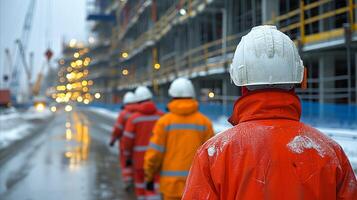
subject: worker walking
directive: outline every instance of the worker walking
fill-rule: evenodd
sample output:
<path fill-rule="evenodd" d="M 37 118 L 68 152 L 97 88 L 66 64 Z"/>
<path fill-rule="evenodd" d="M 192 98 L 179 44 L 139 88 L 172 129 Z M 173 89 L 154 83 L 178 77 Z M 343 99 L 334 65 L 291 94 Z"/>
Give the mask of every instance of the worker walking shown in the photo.
<path fill-rule="evenodd" d="M 160 172 L 160 190 L 165 200 L 181 199 L 188 174 L 193 158 L 197 149 L 206 141 L 214 135 L 212 125 L 209 119 L 198 111 L 199 103 L 193 98 L 195 97 L 194 88 L 190 80 L 183 78 L 177 78 L 171 85 L 169 89 L 169 95 L 173 98 L 168 104 L 169 113 L 160 118 L 156 124 L 153 131 L 153 135 L 150 140 L 149 148 L 145 155 L 144 170 L 145 168 L 145 177 L 148 189 L 152 188 L 152 182 L 156 173 Z"/>
<path fill-rule="evenodd" d="M 236 85 L 242 87 L 242 97 L 235 103 L 233 113 L 229 120 L 234 127 L 218 135 L 207 142 L 199 149 L 193 163 L 184 194 L 183 199 L 197 200 L 236 199 L 244 200 L 259 199 L 322 199 L 326 200 L 341 199 L 357 199 L 357 183 L 355 175 L 343 150 L 338 144 L 317 130 L 300 122 L 301 112 L 301 103 L 294 90 L 297 84 L 303 83 L 304 71 L 303 63 L 292 40 L 273 26 L 259 26 L 252 29 L 247 35 L 243 37 L 236 50 L 230 70 L 231 78 Z"/>
<path fill-rule="evenodd" d="M 127 152 L 130 157 L 126 162 L 126 166 L 133 166 L 134 172 L 135 192 L 138 200 L 145 200 L 160 199 L 159 194 L 154 190 L 146 190 L 144 176 L 143 161 L 144 163 L 144 156 L 147 149 L 154 125 L 163 113 L 157 109 L 155 105 L 152 100 L 152 94 L 147 87 L 140 86 L 136 89 L 135 94 L 138 104 L 137 109 L 137 113 L 133 114 L 128 120 L 125 126 L 125 130 L 123 138 L 123 144 L 125 152 Z"/>
<path fill-rule="evenodd" d="M 113 147 L 115 143 L 118 139 L 120 141 L 119 148 L 119 158 L 121 169 L 122 177 L 124 184 L 125 191 L 126 190 L 128 190 L 132 184 L 133 178 L 133 172 L 131 167 L 130 166 L 126 166 L 126 162 L 128 154 L 128 152 L 125 152 L 123 146 L 123 142 L 122 137 L 127 119 L 136 111 L 137 105 L 137 101 L 133 92 L 128 92 L 124 95 L 123 100 L 123 107 L 121 112 L 120 113 L 114 126 L 111 138 L 109 145 Z"/>

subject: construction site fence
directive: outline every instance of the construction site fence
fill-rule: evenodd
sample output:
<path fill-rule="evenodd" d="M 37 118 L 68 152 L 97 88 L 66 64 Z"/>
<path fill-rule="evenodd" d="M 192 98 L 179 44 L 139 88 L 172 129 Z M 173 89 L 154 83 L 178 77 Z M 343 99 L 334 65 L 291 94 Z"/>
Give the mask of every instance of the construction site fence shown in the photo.
<path fill-rule="evenodd" d="M 302 101 L 302 115 L 301 120 L 306 123 L 316 127 L 342 128 L 351 129 L 357 129 L 357 105 L 337 104 L 333 104 L 312 102 Z M 202 113 L 206 115 L 212 120 L 217 120 L 222 117 L 227 117 L 231 116 L 234 104 L 235 103 L 231 102 L 224 104 L 220 102 L 209 102 L 200 102 L 200 106 L 199 108 Z M 121 108 L 122 104 L 111 104 L 97 103 L 93 103 L 89 106 L 97 107 L 119 112 Z M 167 102 L 161 102 L 157 103 L 157 107 L 161 110 L 167 112 L 167 107 L 166 109 Z"/>

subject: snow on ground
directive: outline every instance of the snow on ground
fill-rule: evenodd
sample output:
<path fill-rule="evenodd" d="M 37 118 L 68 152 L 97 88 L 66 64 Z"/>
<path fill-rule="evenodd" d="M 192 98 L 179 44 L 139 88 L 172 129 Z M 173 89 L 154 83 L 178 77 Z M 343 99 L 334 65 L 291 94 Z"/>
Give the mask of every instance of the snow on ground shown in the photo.
<path fill-rule="evenodd" d="M 117 118 L 118 114 L 120 111 L 113 111 L 103 108 L 94 107 L 91 107 L 87 109 L 89 110 L 105 117 L 106 117 L 110 118 L 115 119 Z"/>
<path fill-rule="evenodd" d="M 48 118 L 52 115 L 51 111 L 46 110 L 39 112 L 31 108 L 25 112 L 19 112 L 15 110 L 11 112 L 1 112 L 0 115 L 0 150 L 10 145 L 14 142 L 23 138 L 29 135 L 35 127 L 35 125 L 29 121 L 40 119 L 40 120 Z"/>

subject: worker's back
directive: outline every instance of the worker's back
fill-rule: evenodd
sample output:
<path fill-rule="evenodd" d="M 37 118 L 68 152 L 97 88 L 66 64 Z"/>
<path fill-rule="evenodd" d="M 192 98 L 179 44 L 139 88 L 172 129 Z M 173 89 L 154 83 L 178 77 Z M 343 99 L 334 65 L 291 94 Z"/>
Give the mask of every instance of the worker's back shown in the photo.
<path fill-rule="evenodd" d="M 301 110 L 300 102 L 296 96 L 288 92 L 279 92 L 275 91 L 255 93 L 241 99 L 235 106 L 232 121 L 236 126 L 211 139 L 199 150 L 190 174 L 183 199 L 271 199 L 325 199 L 357 199 L 357 185 L 355 176 L 345 154 L 339 145 L 315 129 L 303 124 L 299 121 Z"/>
<path fill-rule="evenodd" d="M 150 147 L 145 156 L 145 170 L 149 169 L 154 169 L 157 163 L 162 163 L 160 170 L 161 171 L 160 186 L 160 190 L 165 196 L 181 197 L 191 164 L 194 156 L 198 148 L 213 135 L 212 125 L 209 119 L 198 111 L 198 104 L 196 100 L 190 99 L 178 99 L 171 101 L 168 105 L 169 113 L 160 118 L 153 131 L 154 134 L 150 141 Z"/>

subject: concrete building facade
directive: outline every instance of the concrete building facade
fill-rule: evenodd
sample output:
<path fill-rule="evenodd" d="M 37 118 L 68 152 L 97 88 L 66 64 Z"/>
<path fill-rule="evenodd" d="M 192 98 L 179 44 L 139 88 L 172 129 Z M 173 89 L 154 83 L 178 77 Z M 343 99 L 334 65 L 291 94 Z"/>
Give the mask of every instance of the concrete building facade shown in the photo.
<path fill-rule="evenodd" d="M 356 10 L 357 3 L 353 0 L 222 0 L 112 0 L 105 8 L 105 13 L 115 13 L 116 21 L 108 26 L 102 25 L 109 22 L 96 22 L 97 32 L 103 31 L 107 34 L 98 34 L 100 39 L 97 47 L 92 49 L 93 57 L 93 63 L 90 67 L 94 70 L 93 74 L 108 74 L 98 75 L 100 90 L 106 91 L 104 100 L 108 102 L 117 101 L 124 92 L 143 84 L 151 87 L 161 101 L 167 97 L 167 90 L 171 81 L 180 76 L 184 76 L 193 80 L 199 98 L 204 101 L 216 101 L 224 103 L 230 102 L 240 95 L 239 89 L 233 85 L 229 77 L 228 71 L 234 51 L 242 36 L 248 32 L 254 26 L 264 24 L 274 25 L 293 39 L 298 47 L 305 65 L 308 71 L 308 90 L 296 89 L 302 100 L 324 103 L 357 103 L 357 69 L 357 54 L 355 50 L 357 37 Z"/>

